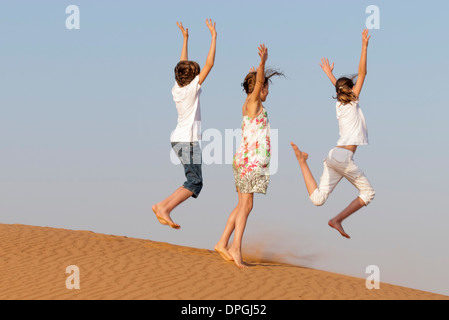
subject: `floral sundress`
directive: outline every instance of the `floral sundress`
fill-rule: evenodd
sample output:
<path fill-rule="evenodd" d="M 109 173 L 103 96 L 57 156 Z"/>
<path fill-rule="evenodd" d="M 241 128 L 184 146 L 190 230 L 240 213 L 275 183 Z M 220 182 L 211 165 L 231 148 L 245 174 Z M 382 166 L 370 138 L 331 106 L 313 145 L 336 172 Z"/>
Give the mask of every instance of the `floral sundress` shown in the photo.
<path fill-rule="evenodd" d="M 270 126 L 265 108 L 262 108 L 262 110 L 254 119 L 248 116 L 244 116 L 242 122 L 242 140 L 239 148 L 234 156 L 233 163 L 233 167 L 236 189 L 240 190 L 240 193 L 259 193 L 266 194 L 270 178 L 269 173 L 269 164 L 271 156 L 270 133 Z"/>

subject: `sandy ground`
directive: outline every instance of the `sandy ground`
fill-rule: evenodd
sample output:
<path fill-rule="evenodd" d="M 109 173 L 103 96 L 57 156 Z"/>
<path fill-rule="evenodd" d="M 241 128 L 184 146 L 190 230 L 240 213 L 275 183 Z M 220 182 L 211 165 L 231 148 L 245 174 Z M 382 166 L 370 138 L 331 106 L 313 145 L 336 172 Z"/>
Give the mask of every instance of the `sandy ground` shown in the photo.
<path fill-rule="evenodd" d="M 115 299 L 212 300 L 261 300 L 360 299 L 449 299 L 445 296 L 398 286 L 382 283 L 379 290 L 368 290 L 365 285 L 366 280 L 287 264 L 250 260 L 251 267 L 243 270 L 236 268 L 233 262 L 226 262 L 214 251 L 179 246 L 146 240 L 94 233 L 89 231 L 77 231 L 33 226 L 0 224 L 0 299 L 84 299 Z M 66 268 L 72 265 L 78 266 L 80 289 L 67 289 L 65 280 L 76 275 L 73 271 L 66 273 Z M 68 284 L 76 284 L 73 280 Z"/>

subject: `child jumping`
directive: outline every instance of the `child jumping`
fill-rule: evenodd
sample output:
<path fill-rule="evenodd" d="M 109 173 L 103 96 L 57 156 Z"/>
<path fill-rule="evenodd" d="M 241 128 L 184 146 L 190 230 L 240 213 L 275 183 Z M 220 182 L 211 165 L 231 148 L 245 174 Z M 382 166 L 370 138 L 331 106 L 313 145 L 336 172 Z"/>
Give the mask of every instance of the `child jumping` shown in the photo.
<path fill-rule="evenodd" d="M 202 171 L 202 160 L 201 149 L 199 143 L 201 139 L 201 120 L 200 101 L 201 87 L 208 75 L 214 65 L 215 57 L 217 33 L 215 26 L 217 24 L 210 19 L 205 21 L 211 33 L 212 38 L 210 48 L 205 65 L 202 70 L 196 62 L 188 60 L 188 29 L 184 29 L 182 23 L 176 22 L 183 35 L 183 44 L 180 62 L 176 66 L 174 70 L 176 82 L 172 90 L 173 97 L 178 113 L 177 127 L 172 133 L 170 138 L 172 147 L 182 163 L 187 181 L 166 199 L 154 205 L 152 209 L 160 223 L 164 225 L 168 225 L 172 228 L 179 229 L 181 226 L 173 222 L 170 215 L 172 210 L 190 197 L 197 198 L 203 186 Z"/>
<path fill-rule="evenodd" d="M 264 69 L 268 56 L 268 51 L 264 44 L 259 46 L 260 64 L 256 72 L 253 68 L 244 80 L 243 86 L 247 96 L 242 109 L 242 140 L 239 148 L 234 156 L 233 167 L 236 190 L 238 194 L 238 203 L 230 215 L 221 238 L 215 246 L 215 250 L 227 261 L 234 261 L 239 268 L 247 267 L 243 262 L 241 249 L 244 230 L 250 213 L 253 207 L 254 193 L 266 194 L 270 178 L 269 174 L 270 150 L 270 127 L 266 110 L 262 104 L 266 99 L 269 93 L 269 86 L 270 78 L 276 75 L 282 75 L 282 73 Z M 234 231 L 234 237 L 231 247 L 227 248 L 229 239 Z"/>
<path fill-rule="evenodd" d="M 366 206 L 374 199 L 375 191 L 362 171 L 354 163 L 353 156 L 358 146 L 368 145 L 368 134 L 365 119 L 359 104 L 359 97 L 367 72 L 367 50 L 370 37 L 366 28 L 362 34 L 362 50 L 357 79 L 355 85 L 352 79 L 344 77 L 336 79 L 333 74 L 334 63 L 330 65 L 328 59 L 323 58 L 320 65 L 335 87 L 337 96 L 336 110 L 339 127 L 340 138 L 337 143 L 337 147 L 332 149 L 324 161 L 324 168 L 319 188 L 307 164 L 308 154 L 302 151 L 292 142 L 291 144 L 301 168 L 310 199 L 314 205 L 319 206 L 323 205 L 340 180 L 344 177 L 360 191 L 359 196 L 354 200 L 339 214 L 328 222 L 329 226 L 339 231 L 341 235 L 349 239 L 351 237 L 343 230 L 342 221 L 364 206 Z"/>

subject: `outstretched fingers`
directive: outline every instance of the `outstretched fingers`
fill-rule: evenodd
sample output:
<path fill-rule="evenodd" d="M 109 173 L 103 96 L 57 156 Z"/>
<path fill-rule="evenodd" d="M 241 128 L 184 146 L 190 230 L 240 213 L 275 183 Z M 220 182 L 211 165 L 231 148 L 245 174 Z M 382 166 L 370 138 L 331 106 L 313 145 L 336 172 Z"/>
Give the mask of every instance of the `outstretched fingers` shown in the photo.
<path fill-rule="evenodd" d="M 208 27 L 213 28 L 215 28 L 216 24 L 216 22 L 213 22 L 212 19 L 206 19 L 206 25 L 207 23 Z"/>
<path fill-rule="evenodd" d="M 178 27 L 182 32 L 183 36 L 188 36 L 188 28 L 184 28 L 183 24 L 181 23 L 183 22 L 179 22 L 177 21 L 176 23 Z"/>
<path fill-rule="evenodd" d="M 320 66 L 323 70 L 324 72 L 328 73 L 333 71 L 334 67 L 334 61 L 331 66 L 327 58 L 322 58 L 321 61 Z"/>
<path fill-rule="evenodd" d="M 333 69 L 334 67 L 335 62 L 332 62 L 332 66 L 330 65 L 329 60 L 330 59 L 325 58 L 321 58 L 321 60 L 320 67 L 323 68 L 327 67 Z"/>
<path fill-rule="evenodd" d="M 368 45 L 369 40 L 371 36 L 370 34 L 369 36 L 369 31 L 368 29 L 364 29 L 362 33 L 362 39 L 364 44 Z"/>
<path fill-rule="evenodd" d="M 217 35 L 216 28 L 216 22 L 213 22 L 212 19 L 206 19 L 206 24 L 210 31 L 212 36 L 216 36 Z"/>
<path fill-rule="evenodd" d="M 266 44 L 261 44 L 258 49 L 259 51 L 259 55 L 262 61 L 265 62 L 267 60 L 268 56 L 268 50 L 266 46 L 264 45 Z"/>

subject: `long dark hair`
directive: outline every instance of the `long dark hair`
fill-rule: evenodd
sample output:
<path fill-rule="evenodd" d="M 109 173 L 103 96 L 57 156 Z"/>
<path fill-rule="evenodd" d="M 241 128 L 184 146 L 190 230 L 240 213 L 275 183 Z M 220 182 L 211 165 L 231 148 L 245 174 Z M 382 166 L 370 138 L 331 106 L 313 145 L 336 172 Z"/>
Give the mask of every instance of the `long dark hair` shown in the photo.
<path fill-rule="evenodd" d="M 248 94 L 252 93 L 256 84 L 256 80 L 257 72 L 251 72 L 249 73 L 248 73 L 244 80 L 242 84 L 244 92 L 245 91 L 247 95 Z M 278 70 L 274 69 L 266 69 L 265 72 L 265 78 L 263 86 L 265 86 L 264 87 L 268 85 L 268 83 L 272 83 L 271 77 L 275 76 L 279 76 L 284 77 L 284 73 Z"/>
<path fill-rule="evenodd" d="M 357 75 L 353 75 L 351 76 L 347 76 L 339 78 L 336 82 L 335 88 L 336 90 L 337 96 L 332 98 L 336 99 L 344 105 L 353 102 L 351 101 L 355 101 L 359 98 L 355 95 L 353 91 L 354 83 L 355 78 L 356 79 Z"/>

